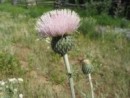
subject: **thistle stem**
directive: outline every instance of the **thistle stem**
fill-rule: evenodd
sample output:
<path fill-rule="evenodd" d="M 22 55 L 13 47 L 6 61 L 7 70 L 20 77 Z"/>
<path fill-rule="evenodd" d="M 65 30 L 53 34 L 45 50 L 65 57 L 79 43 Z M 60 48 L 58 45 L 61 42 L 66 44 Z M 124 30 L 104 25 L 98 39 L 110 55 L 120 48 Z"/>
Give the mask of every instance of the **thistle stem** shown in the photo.
<path fill-rule="evenodd" d="M 69 63 L 68 56 L 66 53 L 64 56 L 63 56 L 66 67 L 68 73 L 70 86 L 71 92 L 71 94 L 72 98 L 76 98 L 75 95 L 74 85 L 73 80 L 71 68 Z"/>
<path fill-rule="evenodd" d="M 92 80 L 90 72 L 88 75 L 89 79 L 89 81 L 91 89 L 91 94 L 92 98 L 94 98 L 94 90 Z"/>

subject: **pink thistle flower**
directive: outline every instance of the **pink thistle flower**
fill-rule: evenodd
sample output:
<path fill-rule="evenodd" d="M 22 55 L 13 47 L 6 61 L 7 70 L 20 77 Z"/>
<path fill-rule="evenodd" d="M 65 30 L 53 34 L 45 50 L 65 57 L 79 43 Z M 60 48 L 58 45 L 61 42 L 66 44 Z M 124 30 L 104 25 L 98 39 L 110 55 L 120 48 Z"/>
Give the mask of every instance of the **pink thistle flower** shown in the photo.
<path fill-rule="evenodd" d="M 58 10 L 54 10 L 46 13 L 41 16 L 37 21 L 36 25 L 36 29 L 40 34 L 41 36 L 46 37 L 54 37 L 58 36 L 69 35 L 76 31 L 79 26 L 80 19 L 77 13 L 68 9 L 62 9 Z"/>

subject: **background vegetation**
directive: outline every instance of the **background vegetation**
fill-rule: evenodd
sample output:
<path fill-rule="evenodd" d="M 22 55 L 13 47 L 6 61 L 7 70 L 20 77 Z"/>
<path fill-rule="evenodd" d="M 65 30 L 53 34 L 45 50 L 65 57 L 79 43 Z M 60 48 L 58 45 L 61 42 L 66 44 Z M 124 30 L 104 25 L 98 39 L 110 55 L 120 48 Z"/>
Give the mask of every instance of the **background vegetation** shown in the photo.
<path fill-rule="evenodd" d="M 21 77 L 24 81 L 22 91 L 25 98 L 69 98 L 70 96 L 69 88 L 66 73 L 65 67 L 62 58 L 51 50 L 50 45 L 46 40 L 39 37 L 35 29 L 36 20 L 45 12 L 54 9 L 53 6 L 34 6 L 27 9 L 26 7 L 22 6 L 14 6 L 9 3 L 10 2 L 6 2 L 0 5 L 0 80 L 4 80 L 15 77 L 16 78 Z M 93 65 L 95 70 L 92 74 L 93 81 L 95 94 L 96 98 L 130 98 L 130 54 L 129 56 L 130 50 L 130 34 L 129 36 L 130 22 L 124 17 L 113 17 L 109 16 L 106 10 L 109 10 L 103 8 L 101 13 L 99 13 L 90 7 L 89 9 L 75 8 L 71 8 L 81 15 L 81 25 L 78 31 L 75 36 L 76 41 L 76 45 L 74 49 L 69 52 L 69 57 L 71 65 L 72 63 L 74 73 L 74 77 L 76 93 L 77 98 L 91 98 L 90 93 L 90 89 L 88 80 L 86 78 L 82 73 L 80 60 L 84 58 L 90 59 Z"/>

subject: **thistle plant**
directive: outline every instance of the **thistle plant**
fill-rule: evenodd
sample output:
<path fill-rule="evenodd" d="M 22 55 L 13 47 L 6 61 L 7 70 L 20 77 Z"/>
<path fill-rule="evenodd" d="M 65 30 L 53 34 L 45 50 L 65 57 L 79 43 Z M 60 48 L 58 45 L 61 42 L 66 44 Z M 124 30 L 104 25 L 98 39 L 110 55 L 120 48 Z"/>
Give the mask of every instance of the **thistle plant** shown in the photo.
<path fill-rule="evenodd" d="M 71 68 L 69 62 L 67 53 L 71 50 L 74 44 L 73 41 L 73 36 L 72 36 L 75 31 L 76 31 L 79 26 L 80 19 L 77 13 L 68 9 L 62 9 L 58 10 L 54 10 L 46 13 L 41 16 L 37 21 L 36 28 L 39 33 L 40 36 L 45 37 L 52 37 L 51 46 L 54 51 L 55 52 L 59 54 L 63 57 L 66 67 L 66 68 L 68 72 L 69 81 L 70 85 L 72 98 L 75 98 L 75 93 L 73 80 Z"/>
<path fill-rule="evenodd" d="M 82 70 L 85 75 L 88 75 L 90 85 L 91 89 L 91 94 L 92 98 L 94 98 L 94 90 L 92 81 L 91 74 L 93 70 L 93 66 L 92 65 L 88 59 L 84 59 L 82 62 Z"/>

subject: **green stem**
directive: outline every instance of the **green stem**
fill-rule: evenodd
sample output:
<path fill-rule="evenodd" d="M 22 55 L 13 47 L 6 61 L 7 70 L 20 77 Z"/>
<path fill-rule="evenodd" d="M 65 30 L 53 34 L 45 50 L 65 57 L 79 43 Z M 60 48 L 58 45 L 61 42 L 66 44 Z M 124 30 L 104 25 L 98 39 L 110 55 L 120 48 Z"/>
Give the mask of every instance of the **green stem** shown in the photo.
<path fill-rule="evenodd" d="M 88 74 L 90 86 L 91 88 L 91 92 L 92 98 L 94 98 L 94 90 L 92 81 L 91 74 Z"/>
<path fill-rule="evenodd" d="M 70 86 L 72 98 L 76 98 L 75 95 L 74 85 L 73 80 L 71 68 L 69 63 L 68 56 L 66 53 L 63 57 L 64 59 L 64 60 L 67 70 L 68 73 Z"/>

